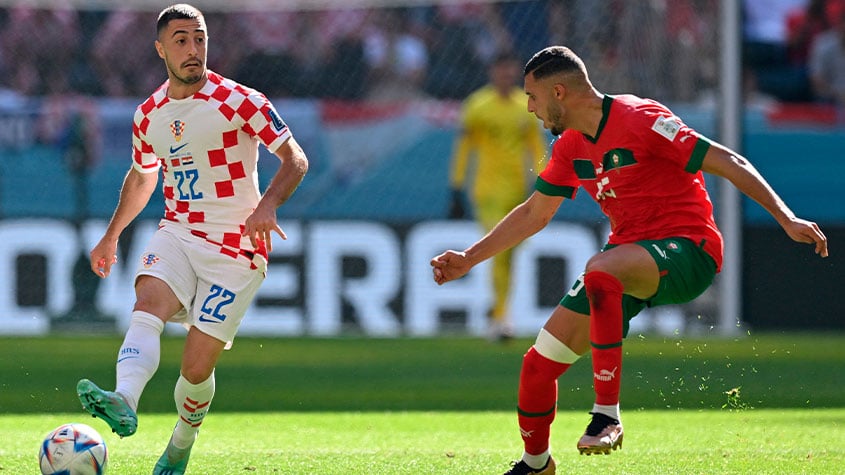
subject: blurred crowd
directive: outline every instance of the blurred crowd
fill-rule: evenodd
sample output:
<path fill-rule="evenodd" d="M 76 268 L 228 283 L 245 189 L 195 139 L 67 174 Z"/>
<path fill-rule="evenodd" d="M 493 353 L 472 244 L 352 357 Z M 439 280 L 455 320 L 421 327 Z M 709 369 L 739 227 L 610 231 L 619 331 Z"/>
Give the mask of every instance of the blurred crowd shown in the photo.
<path fill-rule="evenodd" d="M 273 97 L 309 97 L 351 99 L 394 100 L 421 97 L 462 99 L 485 82 L 485 65 L 500 51 L 509 50 L 524 61 L 534 52 L 550 44 L 567 44 L 586 60 L 599 89 L 610 92 L 631 92 L 664 100 L 692 101 L 714 88 L 718 81 L 719 0 L 653 0 L 648 2 L 604 1 L 599 9 L 593 0 L 528 0 L 505 2 L 448 2 L 424 6 L 292 11 L 205 11 L 209 30 L 209 68 L 258 89 Z M 125 9 L 106 11 L 64 8 L 58 0 L 51 9 L 34 7 L 29 3 L 0 9 L 0 88 L 29 96 L 76 93 L 94 96 L 145 97 L 166 78 L 154 48 L 156 11 Z M 747 91 L 783 101 L 845 101 L 845 0 L 743 0 L 743 58 Z"/>
<path fill-rule="evenodd" d="M 744 0 L 743 5 L 743 60 L 747 90 L 782 101 L 790 102 L 813 102 L 845 104 L 845 0 Z"/>

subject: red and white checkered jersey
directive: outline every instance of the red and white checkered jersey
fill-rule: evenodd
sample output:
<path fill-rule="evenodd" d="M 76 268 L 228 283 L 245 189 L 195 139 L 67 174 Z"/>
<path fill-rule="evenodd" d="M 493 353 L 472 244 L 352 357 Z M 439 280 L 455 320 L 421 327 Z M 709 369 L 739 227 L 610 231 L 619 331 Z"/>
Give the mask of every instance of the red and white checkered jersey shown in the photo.
<path fill-rule="evenodd" d="M 162 170 L 165 211 L 161 224 L 167 226 L 178 226 L 219 246 L 222 252 L 236 257 L 243 255 L 251 259 L 254 250 L 247 239 L 240 236 L 245 222 L 260 200 L 257 169 L 259 142 L 273 153 L 292 135 L 287 126 L 264 95 L 208 70 L 208 80 L 202 89 L 189 98 L 175 99 L 167 97 L 167 81 L 136 109 L 133 127 L 133 167 L 144 174 Z"/>

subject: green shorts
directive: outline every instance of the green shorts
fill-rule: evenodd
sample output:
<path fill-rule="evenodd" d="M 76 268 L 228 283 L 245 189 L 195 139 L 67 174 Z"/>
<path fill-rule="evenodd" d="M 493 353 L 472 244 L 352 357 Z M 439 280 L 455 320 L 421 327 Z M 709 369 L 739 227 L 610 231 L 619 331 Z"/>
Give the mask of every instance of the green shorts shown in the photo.
<path fill-rule="evenodd" d="M 712 257 L 704 251 L 702 247 L 687 238 L 668 238 L 661 240 L 649 240 L 634 242 L 649 252 L 657 264 L 660 274 L 660 280 L 657 292 L 650 299 L 642 300 L 626 294 L 623 298 L 623 334 L 627 336 L 630 320 L 646 307 L 689 302 L 705 291 L 712 283 L 716 273 L 716 264 Z M 590 310 L 583 279 L 583 272 L 571 289 L 560 301 L 560 305 L 575 312 L 589 315 Z M 616 246 L 608 244 L 604 246 L 603 251 Z"/>

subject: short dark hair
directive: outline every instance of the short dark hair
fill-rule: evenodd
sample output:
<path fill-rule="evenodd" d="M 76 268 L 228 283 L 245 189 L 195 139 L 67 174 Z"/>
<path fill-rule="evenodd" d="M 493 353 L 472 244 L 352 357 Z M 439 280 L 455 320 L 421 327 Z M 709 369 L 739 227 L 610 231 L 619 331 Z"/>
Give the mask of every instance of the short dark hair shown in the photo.
<path fill-rule="evenodd" d="M 559 73 L 565 73 L 580 72 L 586 77 L 587 75 L 586 68 L 582 60 L 569 48 L 562 46 L 550 46 L 538 52 L 527 62 L 524 68 L 524 77 L 533 72 L 534 79 L 539 79 Z"/>
<path fill-rule="evenodd" d="M 197 19 L 204 23 L 204 17 L 201 11 L 192 5 L 186 4 L 176 4 L 168 7 L 161 11 L 158 17 L 156 28 L 157 35 L 161 33 L 166 28 L 170 21 L 180 19 L 185 19 L 190 20 Z"/>

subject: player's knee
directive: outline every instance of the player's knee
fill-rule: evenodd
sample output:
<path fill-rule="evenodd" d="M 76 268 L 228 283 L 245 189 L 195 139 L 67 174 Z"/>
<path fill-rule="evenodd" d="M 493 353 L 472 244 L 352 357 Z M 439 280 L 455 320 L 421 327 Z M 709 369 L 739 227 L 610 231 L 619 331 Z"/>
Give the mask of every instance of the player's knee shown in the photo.
<path fill-rule="evenodd" d="M 587 262 L 585 266 L 585 274 L 596 271 L 600 272 L 611 273 L 612 267 L 612 259 L 605 253 L 598 253 L 590 258 Z"/>
<path fill-rule="evenodd" d="M 199 384 L 207 380 L 213 372 L 214 368 L 213 366 L 210 367 L 203 362 L 197 361 L 188 363 L 183 362 L 181 370 L 181 374 L 190 384 Z"/>

